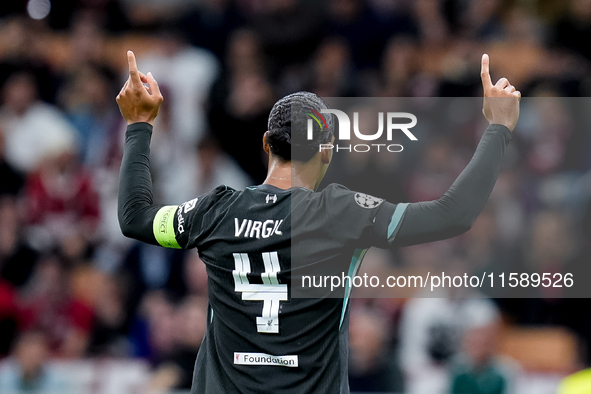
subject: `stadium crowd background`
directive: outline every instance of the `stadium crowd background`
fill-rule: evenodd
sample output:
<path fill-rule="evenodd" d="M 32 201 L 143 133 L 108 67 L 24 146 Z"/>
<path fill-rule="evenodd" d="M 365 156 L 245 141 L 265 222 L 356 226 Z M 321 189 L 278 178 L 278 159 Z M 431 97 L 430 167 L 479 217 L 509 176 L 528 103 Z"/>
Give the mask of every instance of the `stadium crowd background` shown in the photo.
<path fill-rule="evenodd" d="M 135 50 L 141 71 L 152 71 L 165 97 L 151 144 L 156 202 L 181 203 L 222 183 L 238 188 L 262 182 L 267 168 L 260 144 L 270 108 L 277 99 L 296 90 L 309 90 L 325 97 L 355 96 L 416 97 L 441 96 L 480 97 L 479 63 L 482 52 L 490 53 L 493 77 L 505 76 L 527 97 L 585 97 L 591 94 L 591 0 L 552 1 L 548 0 L 148 0 L 18 0 L 0 2 L 0 333 L 0 391 L 41 389 L 63 391 L 68 381 L 76 381 L 92 393 L 146 392 L 145 383 L 154 391 L 189 389 L 194 359 L 203 335 L 207 300 L 205 268 L 194 251 L 167 250 L 124 239 L 116 220 L 116 195 L 124 125 L 114 99 L 125 79 L 125 49 Z M 548 291 L 535 300 L 452 299 L 444 292 L 439 299 L 355 299 L 351 305 L 351 389 L 359 392 L 478 393 L 481 379 L 506 394 L 512 385 L 526 385 L 528 393 L 552 393 L 560 377 L 590 364 L 591 302 L 586 299 L 560 299 L 561 293 Z M 453 240 L 404 249 L 393 255 L 377 251 L 367 256 L 365 265 L 436 266 L 441 259 L 474 266 L 536 267 L 547 272 L 562 272 L 568 264 L 591 262 L 591 188 L 580 187 L 576 204 L 571 198 L 572 185 L 589 185 L 591 162 L 591 130 L 567 128 L 553 106 L 523 113 L 514 136 L 509 157 L 487 207 L 469 234 Z M 440 197 L 469 159 L 482 127 L 470 133 L 431 139 L 418 150 L 413 166 L 366 162 L 343 163 L 330 169 L 329 181 L 342 181 L 353 189 L 399 201 L 418 201 Z M 386 191 L 365 183 L 358 170 L 370 167 L 399 186 Z"/>

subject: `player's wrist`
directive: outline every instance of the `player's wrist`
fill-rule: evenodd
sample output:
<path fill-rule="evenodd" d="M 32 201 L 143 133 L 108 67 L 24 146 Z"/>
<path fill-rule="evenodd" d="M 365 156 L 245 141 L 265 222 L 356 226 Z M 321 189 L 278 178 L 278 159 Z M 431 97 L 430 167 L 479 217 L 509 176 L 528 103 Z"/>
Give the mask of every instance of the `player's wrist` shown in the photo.
<path fill-rule="evenodd" d="M 513 131 L 517 123 L 506 119 L 496 119 L 492 118 L 488 125 L 500 125 L 505 127 L 510 130 L 508 131 Z"/>
<path fill-rule="evenodd" d="M 489 131 L 499 132 L 508 134 L 509 138 L 511 138 L 512 132 L 513 131 L 506 126 L 506 125 L 495 123 L 490 123 L 486 130 Z"/>
<path fill-rule="evenodd" d="M 141 131 L 146 130 L 150 132 L 150 135 L 153 129 L 153 125 L 147 122 L 137 122 L 133 123 L 129 123 L 127 126 L 127 131 L 130 132 Z"/>
<path fill-rule="evenodd" d="M 142 124 L 151 126 L 152 128 L 153 126 L 153 121 L 137 120 L 139 121 L 127 121 L 127 125 L 128 127 L 134 125 L 138 125 Z"/>
<path fill-rule="evenodd" d="M 135 118 L 131 119 L 125 119 L 128 126 L 133 124 L 140 123 L 145 123 L 149 124 L 153 126 L 154 120 L 154 118 Z"/>
<path fill-rule="evenodd" d="M 121 110 L 125 122 L 129 125 L 137 123 L 147 123 L 153 125 L 155 119 L 157 115 L 157 111 L 141 111 L 136 108 L 131 109 L 133 110 Z"/>

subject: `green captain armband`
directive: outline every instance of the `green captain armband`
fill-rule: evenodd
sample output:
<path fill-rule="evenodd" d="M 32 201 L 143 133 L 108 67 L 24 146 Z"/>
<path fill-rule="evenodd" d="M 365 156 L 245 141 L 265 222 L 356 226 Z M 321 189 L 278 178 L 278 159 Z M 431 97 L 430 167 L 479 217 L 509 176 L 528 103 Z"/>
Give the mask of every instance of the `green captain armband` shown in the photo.
<path fill-rule="evenodd" d="M 161 246 L 169 248 L 180 249 L 182 248 L 178 243 L 175 237 L 174 224 L 174 216 L 179 206 L 175 205 L 173 206 L 163 206 L 157 213 L 153 222 L 153 232 L 156 240 Z"/>

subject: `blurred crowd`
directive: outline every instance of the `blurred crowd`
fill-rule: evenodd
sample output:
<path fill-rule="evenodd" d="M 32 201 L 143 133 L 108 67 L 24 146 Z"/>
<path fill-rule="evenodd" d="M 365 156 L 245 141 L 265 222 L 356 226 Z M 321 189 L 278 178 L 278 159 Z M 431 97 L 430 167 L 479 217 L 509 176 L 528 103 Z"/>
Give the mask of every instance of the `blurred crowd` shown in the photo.
<path fill-rule="evenodd" d="M 493 77 L 505 76 L 527 97 L 585 97 L 591 94 L 591 0 L 62 0 L 0 1 L 0 358 L 0 390 L 61 390 L 64 380 L 43 366 L 48 359 L 115 358 L 143 358 L 153 367 L 151 390 L 189 389 L 195 356 L 204 333 L 207 299 L 206 269 L 195 251 L 169 250 L 127 240 L 121 235 L 116 218 L 117 181 L 125 128 L 114 99 L 125 79 L 125 49 L 135 50 L 140 70 L 153 72 L 166 99 L 155 125 L 151 155 L 156 203 L 179 204 L 224 183 L 238 189 L 264 181 L 267 160 L 260 146 L 270 108 L 278 98 L 298 90 L 310 90 L 323 97 L 363 96 L 382 97 L 480 96 L 479 62 L 482 52 L 490 53 Z M 502 325 L 567 327 L 581 348 L 579 367 L 589 361 L 591 338 L 590 302 L 585 299 L 561 299 L 562 293 L 549 291 L 537 299 L 461 300 L 444 293 L 437 299 L 355 300 L 351 308 L 351 387 L 353 391 L 483 393 L 509 394 L 516 366 L 499 359 L 495 344 Z M 459 267 L 515 267 L 562 272 L 571 264 L 591 261 L 591 131 L 570 126 L 554 100 L 523 111 L 506 163 L 488 206 L 470 232 L 456 240 L 402 249 L 394 254 L 367 256 L 397 266 L 437 266 L 442 259 Z M 432 138 L 413 153 L 412 163 L 364 161 L 334 165 L 327 178 L 395 202 L 439 198 L 470 158 L 481 129 L 442 138 Z M 361 171 L 370 169 L 400 186 L 386 190 L 365 183 Z M 428 377 L 444 376 L 433 384 Z"/>

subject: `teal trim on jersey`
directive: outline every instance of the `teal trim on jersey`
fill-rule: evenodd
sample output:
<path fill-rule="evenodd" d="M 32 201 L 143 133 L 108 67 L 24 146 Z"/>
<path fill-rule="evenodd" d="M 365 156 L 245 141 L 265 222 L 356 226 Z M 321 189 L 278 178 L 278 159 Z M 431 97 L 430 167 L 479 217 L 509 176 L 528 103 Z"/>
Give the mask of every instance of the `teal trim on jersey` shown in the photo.
<path fill-rule="evenodd" d="M 390 223 L 388 227 L 388 232 L 387 237 L 388 239 L 396 233 L 406 210 L 409 204 L 407 203 L 399 203 L 394 212 Z M 353 254 L 348 274 L 348 276 L 352 279 L 357 273 L 364 257 L 368 249 L 355 249 L 354 256 Z M 345 296 L 343 302 L 341 317 L 339 326 L 339 330 L 341 329 L 351 292 L 351 287 L 347 287 L 345 290 Z"/>
<path fill-rule="evenodd" d="M 407 203 L 398 203 L 392 217 L 391 221 L 388 227 L 388 231 L 387 238 L 389 239 L 397 230 L 400 224 L 402 218 L 409 204 Z"/>
<path fill-rule="evenodd" d="M 355 249 L 354 253 L 352 257 L 351 262 L 348 273 L 349 278 L 352 282 L 354 276 L 356 275 L 358 271 L 362 261 L 368 249 Z M 351 291 L 351 286 L 345 287 L 345 296 L 343 300 L 343 304 L 340 322 L 339 326 L 339 330 L 341 329 Z"/>

